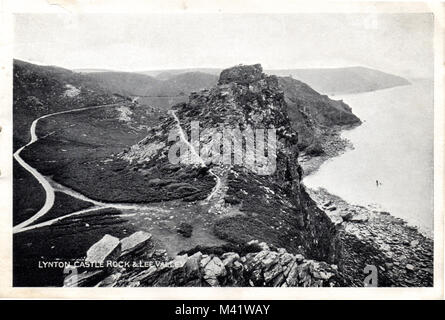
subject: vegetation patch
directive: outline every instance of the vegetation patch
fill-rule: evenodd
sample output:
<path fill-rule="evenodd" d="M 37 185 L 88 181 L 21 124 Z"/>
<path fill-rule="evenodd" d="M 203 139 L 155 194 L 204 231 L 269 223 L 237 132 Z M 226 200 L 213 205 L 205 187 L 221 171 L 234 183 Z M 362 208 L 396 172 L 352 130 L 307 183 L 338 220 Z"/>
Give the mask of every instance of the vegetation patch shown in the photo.
<path fill-rule="evenodd" d="M 14 178 L 13 189 L 13 225 L 16 225 L 28 219 L 38 212 L 44 205 L 46 195 L 43 188 L 37 180 L 15 160 L 13 162 L 13 174 Z"/>

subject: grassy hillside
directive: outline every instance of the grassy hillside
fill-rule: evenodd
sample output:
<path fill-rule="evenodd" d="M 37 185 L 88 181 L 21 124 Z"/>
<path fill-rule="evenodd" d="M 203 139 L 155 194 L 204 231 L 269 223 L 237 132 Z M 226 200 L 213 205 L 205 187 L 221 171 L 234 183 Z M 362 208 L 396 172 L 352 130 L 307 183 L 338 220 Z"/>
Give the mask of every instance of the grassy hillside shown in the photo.
<path fill-rule="evenodd" d="M 116 102 L 125 100 L 112 94 L 98 85 L 95 81 L 88 77 L 62 68 L 47 66 L 40 66 L 14 59 L 13 70 L 13 131 L 14 151 L 30 141 L 30 126 L 35 119 L 47 114 L 73 109 Z M 13 205 L 14 209 L 13 221 L 14 225 L 23 221 L 35 214 L 43 206 L 45 194 L 42 187 L 33 176 L 14 161 Z M 57 136 L 57 129 L 50 131 L 41 131 L 40 121 L 36 129 L 39 137 L 46 135 Z M 37 159 L 45 154 L 38 154 Z M 78 133 L 79 137 L 85 133 Z M 49 117 L 47 121 L 52 122 Z"/>

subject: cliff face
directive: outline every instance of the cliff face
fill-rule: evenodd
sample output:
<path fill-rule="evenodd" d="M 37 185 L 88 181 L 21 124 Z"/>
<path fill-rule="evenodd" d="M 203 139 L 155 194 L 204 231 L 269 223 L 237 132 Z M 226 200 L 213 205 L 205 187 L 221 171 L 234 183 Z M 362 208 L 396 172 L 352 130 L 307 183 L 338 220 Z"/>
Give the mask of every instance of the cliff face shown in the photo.
<path fill-rule="evenodd" d="M 341 101 L 334 100 L 325 95 L 320 94 L 304 83 L 289 77 L 279 77 L 280 86 L 284 92 L 285 100 L 288 106 L 287 111 L 291 120 L 292 126 L 299 134 L 299 140 L 298 144 L 300 149 L 305 149 L 310 146 L 314 147 L 320 143 L 323 135 L 337 128 L 348 126 L 353 126 L 361 124 L 360 119 L 353 114 L 351 109 L 348 105 Z"/>

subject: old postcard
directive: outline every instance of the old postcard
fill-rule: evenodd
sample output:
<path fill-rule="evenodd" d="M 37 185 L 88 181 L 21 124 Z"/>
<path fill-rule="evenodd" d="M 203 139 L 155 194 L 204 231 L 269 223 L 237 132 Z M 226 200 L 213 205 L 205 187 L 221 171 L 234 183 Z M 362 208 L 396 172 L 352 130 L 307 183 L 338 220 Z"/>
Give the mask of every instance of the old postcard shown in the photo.
<path fill-rule="evenodd" d="M 289 0 L 270 3 L 264 1 L 199 3 L 195 2 L 116 2 L 86 5 L 80 1 L 59 1 L 26 6 L 5 2 L 2 21 L 1 163 L 1 297 L 113 297 L 162 298 L 171 297 L 194 298 L 260 297 L 265 298 L 443 298 L 443 10 L 438 3 L 343 3 L 292 4 Z"/>

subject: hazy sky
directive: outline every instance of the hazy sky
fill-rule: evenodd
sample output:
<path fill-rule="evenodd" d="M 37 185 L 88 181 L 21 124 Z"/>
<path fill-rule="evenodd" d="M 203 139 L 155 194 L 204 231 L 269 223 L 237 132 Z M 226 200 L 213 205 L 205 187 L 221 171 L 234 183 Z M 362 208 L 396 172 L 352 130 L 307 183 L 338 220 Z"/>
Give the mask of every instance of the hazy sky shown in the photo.
<path fill-rule="evenodd" d="M 360 65 L 410 77 L 431 76 L 433 68 L 433 16 L 429 14 L 384 14 L 374 15 L 352 14 L 307 14 L 272 15 L 251 14 L 247 15 L 221 14 L 135 15 L 28 15 L 16 15 L 14 57 L 36 63 L 55 65 L 71 68 L 102 68 L 118 70 L 145 70 L 196 67 L 226 67 L 238 64 L 261 63 L 265 69 L 309 67 L 331 67 Z"/>

